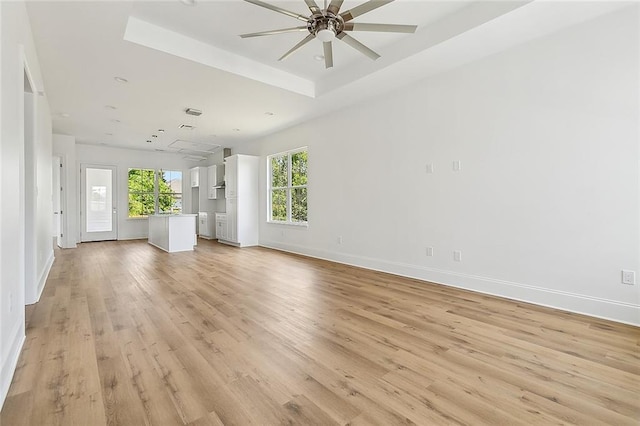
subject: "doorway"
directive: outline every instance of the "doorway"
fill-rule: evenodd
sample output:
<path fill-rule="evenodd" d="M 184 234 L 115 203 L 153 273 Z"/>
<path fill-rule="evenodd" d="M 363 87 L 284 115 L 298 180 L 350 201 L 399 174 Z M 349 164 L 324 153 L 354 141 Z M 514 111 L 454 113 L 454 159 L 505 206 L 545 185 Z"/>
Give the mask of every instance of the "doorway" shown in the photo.
<path fill-rule="evenodd" d="M 116 174 L 116 166 L 87 165 L 82 164 L 81 169 L 81 219 L 82 223 L 81 234 L 81 242 L 117 240 L 117 218 L 115 180 Z"/>

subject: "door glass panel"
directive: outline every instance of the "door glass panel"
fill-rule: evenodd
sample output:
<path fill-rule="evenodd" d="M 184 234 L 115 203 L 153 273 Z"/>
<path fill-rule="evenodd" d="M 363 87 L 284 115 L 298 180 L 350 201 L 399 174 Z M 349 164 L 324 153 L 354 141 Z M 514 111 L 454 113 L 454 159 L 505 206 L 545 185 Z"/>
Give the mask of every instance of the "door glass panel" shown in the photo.
<path fill-rule="evenodd" d="M 85 208 L 86 216 L 86 230 L 88 233 L 93 232 L 109 232 L 113 230 L 112 199 L 112 170 L 100 169 L 86 168 L 86 204 Z"/>

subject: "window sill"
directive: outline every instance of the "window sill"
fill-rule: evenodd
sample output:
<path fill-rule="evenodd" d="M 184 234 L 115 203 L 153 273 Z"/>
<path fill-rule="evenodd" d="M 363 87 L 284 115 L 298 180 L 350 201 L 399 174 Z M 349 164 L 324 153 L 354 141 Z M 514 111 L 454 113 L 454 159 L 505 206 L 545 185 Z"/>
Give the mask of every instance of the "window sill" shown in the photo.
<path fill-rule="evenodd" d="M 149 218 L 147 217 L 128 217 L 127 220 L 130 221 L 139 221 L 146 220 Z"/>
<path fill-rule="evenodd" d="M 303 228 L 308 228 L 308 222 L 290 222 L 276 221 L 272 221 L 268 220 L 267 223 L 270 224 L 288 226 Z"/>

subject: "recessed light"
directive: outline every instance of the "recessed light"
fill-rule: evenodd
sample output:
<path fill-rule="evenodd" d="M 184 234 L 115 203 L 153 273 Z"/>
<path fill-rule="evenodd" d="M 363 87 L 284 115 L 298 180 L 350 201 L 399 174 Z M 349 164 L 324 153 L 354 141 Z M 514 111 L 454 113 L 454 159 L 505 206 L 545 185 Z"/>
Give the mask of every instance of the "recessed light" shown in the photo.
<path fill-rule="evenodd" d="M 159 134 L 160 133 L 164 133 L 166 131 L 163 129 L 158 129 Z"/>
<path fill-rule="evenodd" d="M 152 140 L 146 140 L 147 143 L 152 143 Z"/>
<path fill-rule="evenodd" d="M 188 6 L 194 6 L 196 3 L 196 1 L 194 0 L 180 0 L 181 3 Z"/>
<path fill-rule="evenodd" d="M 153 136 L 152 134 L 152 138 L 157 138 L 158 136 L 154 134 Z"/>
<path fill-rule="evenodd" d="M 268 116 L 273 116 L 276 115 L 272 112 L 265 112 L 264 114 Z"/>
<path fill-rule="evenodd" d="M 112 105 L 105 105 L 106 110 L 107 109 L 115 110 L 118 108 Z"/>
<path fill-rule="evenodd" d="M 236 132 L 239 132 L 241 130 L 238 128 L 233 128 L 232 130 Z"/>
<path fill-rule="evenodd" d="M 322 61 L 326 58 L 322 55 L 314 55 L 313 59 L 314 58 L 317 61 Z"/>
<path fill-rule="evenodd" d="M 117 76 L 113 78 L 115 79 L 114 80 L 120 83 L 127 83 L 128 81 L 128 80 L 122 77 Z"/>
<path fill-rule="evenodd" d="M 120 123 L 120 120 L 116 119 L 111 119 L 110 121 L 114 123 Z"/>

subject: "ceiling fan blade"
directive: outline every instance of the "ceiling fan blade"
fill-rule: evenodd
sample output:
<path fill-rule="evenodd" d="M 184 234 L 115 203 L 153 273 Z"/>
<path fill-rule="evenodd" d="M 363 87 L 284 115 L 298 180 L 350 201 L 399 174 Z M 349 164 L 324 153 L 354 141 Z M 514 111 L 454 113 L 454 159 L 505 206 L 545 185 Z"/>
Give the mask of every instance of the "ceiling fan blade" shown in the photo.
<path fill-rule="evenodd" d="M 345 23 L 343 30 L 346 31 L 363 31 L 384 32 L 407 33 L 413 33 L 417 30 L 417 25 L 386 24 L 355 23 Z"/>
<path fill-rule="evenodd" d="M 327 9 L 327 11 L 335 15 L 337 15 L 344 1 L 345 0 L 332 0 Z"/>
<path fill-rule="evenodd" d="M 370 0 L 367 2 L 359 5 L 355 7 L 340 14 L 344 21 L 346 22 L 351 20 L 358 16 L 362 15 L 380 7 L 392 2 L 393 0 Z M 244 1 L 250 1 L 246 0 Z"/>
<path fill-rule="evenodd" d="M 315 14 L 321 12 L 320 8 L 318 6 L 315 1 L 316 0 L 305 0 L 305 2 L 309 8 L 312 14 Z"/>
<path fill-rule="evenodd" d="M 288 57 L 303 46 L 310 41 L 315 38 L 315 34 L 309 34 L 309 35 L 287 52 L 280 58 L 279 57 L 278 61 L 282 61 Z"/>
<path fill-rule="evenodd" d="M 325 63 L 325 68 L 327 69 L 333 67 L 333 62 L 332 43 L 330 42 L 324 42 L 323 44 Z"/>
<path fill-rule="evenodd" d="M 370 58 L 374 60 L 378 59 L 380 56 L 375 52 L 344 32 L 340 32 L 336 37 L 348 44 L 350 46 L 364 54 Z"/>
<path fill-rule="evenodd" d="M 285 9 L 263 2 L 259 0 L 243 0 L 245 1 L 271 10 L 276 12 L 281 13 L 294 18 L 307 22 L 308 18 L 304 16 L 294 12 L 289 11 Z"/>
<path fill-rule="evenodd" d="M 299 27 L 290 28 L 284 29 L 272 30 L 260 32 L 244 34 L 240 35 L 241 38 L 246 38 L 262 36 L 280 34 L 284 33 L 297 32 L 307 31 L 307 26 L 301 26 Z"/>

